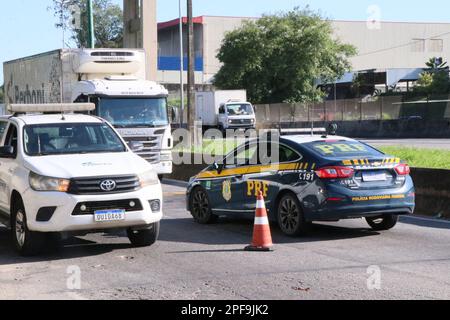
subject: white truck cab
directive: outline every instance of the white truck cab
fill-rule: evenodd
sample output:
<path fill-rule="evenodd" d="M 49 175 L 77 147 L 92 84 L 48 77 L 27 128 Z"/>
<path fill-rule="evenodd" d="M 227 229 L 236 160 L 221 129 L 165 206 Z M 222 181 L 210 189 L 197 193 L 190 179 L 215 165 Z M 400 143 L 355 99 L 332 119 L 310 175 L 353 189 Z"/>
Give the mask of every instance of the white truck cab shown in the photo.
<path fill-rule="evenodd" d="M 20 254 L 27 255 L 39 253 L 51 234 L 66 233 L 84 234 L 111 229 L 125 229 L 132 244 L 138 246 L 147 246 L 156 242 L 159 232 L 160 221 L 162 217 L 162 189 L 156 172 L 150 163 L 134 153 L 117 132 L 109 123 L 98 117 L 81 114 L 67 113 L 72 111 L 83 112 L 95 109 L 95 105 L 78 103 L 65 105 L 13 105 L 9 106 L 13 115 L 0 117 L 0 221 L 11 228 L 15 246 Z M 62 112 L 53 114 L 29 113 L 24 112 Z"/>
<path fill-rule="evenodd" d="M 254 129 L 256 124 L 256 119 L 254 109 L 251 103 L 243 101 L 229 101 L 226 103 L 222 103 L 219 109 L 218 122 L 219 128 L 225 129 Z"/>
<path fill-rule="evenodd" d="M 254 129 L 256 126 L 256 117 L 253 106 L 250 102 L 247 102 L 247 94 L 246 90 L 218 90 L 214 91 L 200 91 L 195 93 L 196 109 L 195 120 L 201 122 L 204 128 L 217 128 L 223 131 L 230 129 L 236 130 L 239 129 Z"/>

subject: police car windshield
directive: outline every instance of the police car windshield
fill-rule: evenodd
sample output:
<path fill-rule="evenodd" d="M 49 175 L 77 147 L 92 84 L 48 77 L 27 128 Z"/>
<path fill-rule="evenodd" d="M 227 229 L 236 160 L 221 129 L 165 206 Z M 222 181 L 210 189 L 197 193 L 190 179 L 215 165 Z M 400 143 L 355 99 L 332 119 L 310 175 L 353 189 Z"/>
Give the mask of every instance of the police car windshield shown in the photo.
<path fill-rule="evenodd" d="M 108 125 L 100 123 L 77 123 L 73 124 L 67 123 L 61 124 L 51 124 L 29 125 L 24 128 L 24 147 L 26 154 L 32 156 L 93 153 L 121 152 L 125 152 L 127 149 L 118 136 Z"/>
<path fill-rule="evenodd" d="M 323 141 L 317 141 L 309 143 L 304 144 L 305 147 L 319 154 L 324 157 L 331 158 L 337 158 L 360 157 L 364 157 L 375 156 L 373 157 L 383 156 L 383 153 L 369 146 L 364 144 L 357 141 L 335 140 L 325 140 Z"/>

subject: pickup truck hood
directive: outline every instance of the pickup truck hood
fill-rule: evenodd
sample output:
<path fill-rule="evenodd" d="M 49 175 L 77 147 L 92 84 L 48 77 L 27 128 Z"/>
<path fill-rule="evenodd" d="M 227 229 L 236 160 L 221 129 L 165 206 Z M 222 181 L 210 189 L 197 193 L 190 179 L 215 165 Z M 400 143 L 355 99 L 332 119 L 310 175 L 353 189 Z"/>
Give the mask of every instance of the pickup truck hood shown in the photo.
<path fill-rule="evenodd" d="M 245 119 L 254 119 L 255 117 L 255 115 L 228 115 L 228 119 L 233 120 L 238 119 L 236 120 Z"/>
<path fill-rule="evenodd" d="M 41 175 L 60 178 L 64 178 L 68 179 L 78 177 L 86 177 L 128 175 L 140 174 L 153 168 L 149 163 L 142 158 L 131 152 L 123 152 L 121 153 L 78 154 L 64 155 L 57 155 L 30 157 L 24 159 L 24 163 L 25 167 L 34 172 Z"/>

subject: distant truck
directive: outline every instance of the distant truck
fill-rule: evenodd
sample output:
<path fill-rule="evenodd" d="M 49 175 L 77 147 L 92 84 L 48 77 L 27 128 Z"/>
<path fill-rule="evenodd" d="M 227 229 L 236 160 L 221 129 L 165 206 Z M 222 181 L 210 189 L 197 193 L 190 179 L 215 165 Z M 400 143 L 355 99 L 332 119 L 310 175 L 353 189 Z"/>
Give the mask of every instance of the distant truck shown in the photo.
<path fill-rule="evenodd" d="M 256 119 L 254 109 L 251 103 L 247 102 L 247 95 L 245 90 L 220 90 L 216 91 L 196 92 L 196 121 L 202 121 L 203 128 L 218 128 L 223 132 L 228 129 L 253 129 L 256 125 Z"/>
<path fill-rule="evenodd" d="M 102 117 L 111 123 L 127 143 L 140 144 L 137 153 L 153 165 L 159 176 L 172 173 L 172 158 L 171 151 L 173 147 L 167 104 L 168 91 L 162 86 L 154 82 L 145 80 L 145 51 L 136 49 L 61 49 L 3 63 L 4 65 L 5 95 L 5 104 L 30 104 L 86 102 L 95 103 L 96 108 L 93 114 Z"/>

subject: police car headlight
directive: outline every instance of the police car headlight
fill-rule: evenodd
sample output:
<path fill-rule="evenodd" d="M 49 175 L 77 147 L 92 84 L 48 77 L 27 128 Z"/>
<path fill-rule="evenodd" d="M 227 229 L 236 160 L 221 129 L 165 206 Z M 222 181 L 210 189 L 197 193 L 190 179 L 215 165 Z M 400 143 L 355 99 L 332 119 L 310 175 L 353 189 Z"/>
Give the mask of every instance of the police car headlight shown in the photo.
<path fill-rule="evenodd" d="M 139 179 L 141 187 L 147 187 L 145 186 L 155 185 L 159 184 L 159 179 L 156 172 L 153 170 L 149 170 L 139 175 Z"/>
<path fill-rule="evenodd" d="M 44 176 L 37 174 L 33 172 L 30 172 L 29 179 L 29 183 L 32 189 L 36 191 L 49 191 L 68 192 L 70 184 L 70 180 Z"/>
<path fill-rule="evenodd" d="M 228 123 L 231 124 L 233 123 L 233 120 L 228 120 Z"/>

